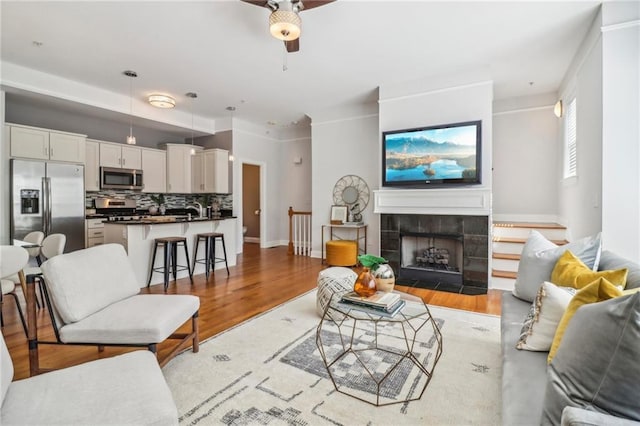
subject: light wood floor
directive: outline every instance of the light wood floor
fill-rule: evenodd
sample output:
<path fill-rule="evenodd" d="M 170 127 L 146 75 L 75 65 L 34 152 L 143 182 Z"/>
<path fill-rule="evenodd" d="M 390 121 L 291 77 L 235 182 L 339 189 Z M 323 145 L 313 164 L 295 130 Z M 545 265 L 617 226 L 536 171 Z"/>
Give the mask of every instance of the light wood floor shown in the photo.
<path fill-rule="evenodd" d="M 195 276 L 193 286 L 186 278 L 170 284 L 169 293 L 192 294 L 199 296 L 201 301 L 199 324 L 201 341 L 275 306 L 315 288 L 318 272 L 326 267 L 319 259 L 299 256 L 287 256 L 285 246 L 261 250 L 257 244 L 245 244 L 243 254 L 238 257 L 238 265 L 231 268 L 229 277 L 224 270 L 218 270 L 206 280 L 204 274 Z M 472 296 L 402 287 L 396 289 L 418 295 L 430 304 L 496 315 L 500 315 L 500 291 L 490 291 L 488 295 Z M 15 371 L 13 380 L 28 377 L 28 350 L 26 338 L 20 324 L 12 298 L 6 297 L 3 309 L 5 325 L 2 331 L 13 360 Z M 40 364 L 42 368 L 60 368 L 124 352 L 131 349 L 107 348 L 100 354 L 95 347 L 40 345 Z M 38 338 L 54 339 L 47 312 L 39 309 L 38 316 Z M 155 285 L 149 289 L 148 293 L 162 293 L 163 285 Z M 166 345 L 159 345 L 160 354 L 166 351 Z"/>

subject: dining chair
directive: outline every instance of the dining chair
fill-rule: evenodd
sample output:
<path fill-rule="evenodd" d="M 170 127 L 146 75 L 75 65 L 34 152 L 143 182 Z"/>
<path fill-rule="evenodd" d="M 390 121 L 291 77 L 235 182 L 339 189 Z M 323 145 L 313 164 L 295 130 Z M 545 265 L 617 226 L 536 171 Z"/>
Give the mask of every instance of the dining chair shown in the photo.
<path fill-rule="evenodd" d="M 34 231 L 27 234 L 22 240 L 23 241 L 37 245 L 37 247 L 27 247 L 26 249 L 29 254 L 30 258 L 34 258 L 39 266 L 42 262 L 41 257 L 40 259 L 41 248 L 45 235 L 42 231 Z"/>
<path fill-rule="evenodd" d="M 45 237 L 41 242 L 41 246 L 39 249 L 39 256 L 40 260 L 38 262 L 39 265 L 44 261 L 59 255 L 63 254 L 66 243 L 66 235 L 58 233 L 56 234 L 51 234 Z M 24 276 L 33 275 L 41 275 L 42 273 L 41 266 L 29 266 L 23 269 Z M 14 282 L 20 283 L 26 296 L 26 283 L 22 282 L 19 280 L 16 282 L 14 277 Z M 40 298 L 43 302 L 42 304 L 44 307 L 44 301 L 43 290 L 40 284 Z"/>
<path fill-rule="evenodd" d="M 16 306 L 25 334 L 27 333 L 27 327 L 23 313 L 17 296 L 15 292 L 15 282 L 10 279 L 5 279 L 5 277 L 11 277 L 21 270 L 27 265 L 29 258 L 29 254 L 26 249 L 18 246 L 0 246 L 0 284 L 1 290 L 0 299 L 0 325 L 4 328 L 4 321 L 2 309 L 4 295 L 12 295 L 15 301 Z"/>

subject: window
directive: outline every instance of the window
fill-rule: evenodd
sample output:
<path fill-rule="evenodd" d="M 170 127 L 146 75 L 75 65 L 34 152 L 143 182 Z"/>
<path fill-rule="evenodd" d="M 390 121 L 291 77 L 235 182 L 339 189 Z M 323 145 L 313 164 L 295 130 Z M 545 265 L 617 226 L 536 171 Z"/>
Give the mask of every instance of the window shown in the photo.
<path fill-rule="evenodd" d="M 564 159 L 564 179 L 577 176 L 577 113 L 576 98 L 573 98 L 569 103 L 566 109 L 564 128 L 564 144 L 565 148 Z"/>

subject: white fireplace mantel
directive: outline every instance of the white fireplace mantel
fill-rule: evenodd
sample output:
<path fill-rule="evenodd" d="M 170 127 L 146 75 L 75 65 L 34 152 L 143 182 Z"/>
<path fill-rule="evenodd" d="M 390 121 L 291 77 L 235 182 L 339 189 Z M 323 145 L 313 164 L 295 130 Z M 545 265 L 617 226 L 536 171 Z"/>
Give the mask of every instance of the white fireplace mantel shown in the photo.
<path fill-rule="evenodd" d="M 453 188 L 411 189 L 383 189 L 374 191 L 374 213 L 383 214 L 422 214 L 445 215 L 468 215 L 489 216 L 491 211 L 491 190 L 485 187 L 475 188 L 465 187 Z"/>

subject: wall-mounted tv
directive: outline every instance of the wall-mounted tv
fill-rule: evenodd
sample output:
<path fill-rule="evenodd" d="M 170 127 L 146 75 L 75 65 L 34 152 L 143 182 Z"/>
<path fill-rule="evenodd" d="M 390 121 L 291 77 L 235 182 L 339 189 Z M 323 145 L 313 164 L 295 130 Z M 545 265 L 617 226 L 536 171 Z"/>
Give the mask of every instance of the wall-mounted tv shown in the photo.
<path fill-rule="evenodd" d="M 397 186 L 415 188 L 421 188 L 453 184 L 466 185 L 481 183 L 481 121 L 464 122 L 383 132 L 382 138 L 383 178 L 383 186 Z"/>

